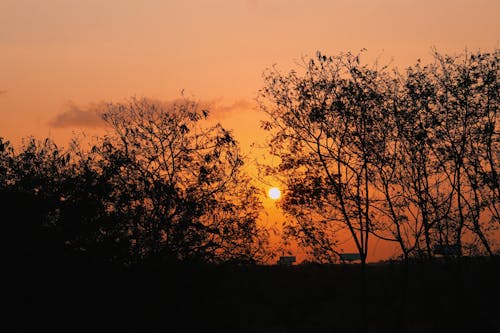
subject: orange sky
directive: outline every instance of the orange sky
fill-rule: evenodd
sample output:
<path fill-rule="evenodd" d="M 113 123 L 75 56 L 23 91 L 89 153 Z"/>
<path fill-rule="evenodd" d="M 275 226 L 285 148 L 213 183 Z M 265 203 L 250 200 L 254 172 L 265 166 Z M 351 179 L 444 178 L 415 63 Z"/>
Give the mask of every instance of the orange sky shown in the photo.
<path fill-rule="evenodd" d="M 259 127 L 259 114 L 253 107 L 252 100 L 262 86 L 261 72 L 274 64 L 286 71 L 303 56 L 312 55 L 318 50 L 328 53 L 368 48 L 367 58 L 380 57 L 401 67 L 411 64 L 418 58 L 426 59 L 430 54 L 430 47 L 435 46 L 442 52 L 459 52 L 466 47 L 472 50 L 490 50 L 500 45 L 500 0 L 204 0 L 0 0 L 0 135 L 16 143 L 29 134 L 39 137 L 52 136 L 57 142 L 66 141 L 74 130 L 92 133 L 94 122 L 86 117 L 86 110 L 103 101 L 119 101 L 132 95 L 168 100 L 180 97 L 183 89 L 186 95 L 211 103 L 223 125 L 233 129 L 247 154 L 259 157 L 266 152 L 250 148 L 250 144 L 264 136 Z M 279 219 L 278 215 L 267 205 L 272 219 Z"/>

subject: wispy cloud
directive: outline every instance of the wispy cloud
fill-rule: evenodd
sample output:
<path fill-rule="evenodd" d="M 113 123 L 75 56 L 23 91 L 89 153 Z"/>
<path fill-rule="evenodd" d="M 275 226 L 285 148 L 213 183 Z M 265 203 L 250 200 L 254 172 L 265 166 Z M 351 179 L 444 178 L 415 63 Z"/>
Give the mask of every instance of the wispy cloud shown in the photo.
<path fill-rule="evenodd" d="M 7 92 L 7 90 L 0 90 L 0 95 L 6 94 Z"/>
<path fill-rule="evenodd" d="M 63 111 L 52 119 L 49 124 L 54 127 L 59 128 L 79 127 L 94 128 L 105 127 L 107 123 L 100 117 L 111 104 L 103 102 L 90 104 L 88 107 L 82 107 L 70 102 L 64 107 Z M 231 104 L 223 104 L 222 99 L 203 100 L 197 100 L 197 108 L 204 109 L 208 110 L 210 114 L 209 119 L 220 121 L 233 115 L 238 112 L 247 112 L 255 109 L 256 103 L 245 99 L 240 99 L 235 101 Z M 155 101 L 167 109 L 174 104 L 181 104 L 186 101 L 182 99 L 174 99 L 165 101 Z"/>
<path fill-rule="evenodd" d="M 257 104 L 256 103 L 246 99 L 239 99 L 231 104 L 227 105 L 222 104 L 220 100 L 215 100 L 208 103 L 209 107 L 208 108 L 211 112 L 212 117 L 216 119 L 222 119 L 230 116 L 236 113 L 241 112 L 245 112 L 252 111 L 256 108 Z"/>
<path fill-rule="evenodd" d="M 65 110 L 54 118 L 50 123 L 51 126 L 59 128 L 78 127 L 86 127 L 91 128 L 104 127 L 105 123 L 100 115 L 104 109 L 104 103 L 92 104 L 86 108 L 82 108 L 78 106 L 73 103 L 69 103 L 65 108 Z"/>

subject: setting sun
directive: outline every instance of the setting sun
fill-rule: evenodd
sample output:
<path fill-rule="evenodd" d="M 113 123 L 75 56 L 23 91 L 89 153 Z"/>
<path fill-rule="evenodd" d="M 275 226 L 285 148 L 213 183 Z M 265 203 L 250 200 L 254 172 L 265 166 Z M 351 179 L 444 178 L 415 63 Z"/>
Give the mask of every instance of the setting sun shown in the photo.
<path fill-rule="evenodd" d="M 279 188 L 275 187 L 269 189 L 268 194 L 271 199 L 276 200 L 280 198 L 281 196 L 281 192 Z"/>

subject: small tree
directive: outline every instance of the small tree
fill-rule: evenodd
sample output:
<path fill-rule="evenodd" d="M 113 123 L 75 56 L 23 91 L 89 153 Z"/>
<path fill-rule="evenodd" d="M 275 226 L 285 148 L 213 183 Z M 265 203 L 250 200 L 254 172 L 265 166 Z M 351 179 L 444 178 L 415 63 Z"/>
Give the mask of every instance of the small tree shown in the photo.
<path fill-rule="evenodd" d="M 54 252 L 59 245 L 59 253 L 62 253 L 62 243 L 57 241 L 58 236 L 54 231 L 55 214 L 60 200 L 61 185 L 65 180 L 68 167 L 68 156 L 62 151 L 50 140 L 38 141 L 30 137 L 21 147 L 18 154 L 8 141 L 0 140 L 0 201 L 2 216 L 4 241 L 12 258 L 28 258 L 45 255 Z"/>

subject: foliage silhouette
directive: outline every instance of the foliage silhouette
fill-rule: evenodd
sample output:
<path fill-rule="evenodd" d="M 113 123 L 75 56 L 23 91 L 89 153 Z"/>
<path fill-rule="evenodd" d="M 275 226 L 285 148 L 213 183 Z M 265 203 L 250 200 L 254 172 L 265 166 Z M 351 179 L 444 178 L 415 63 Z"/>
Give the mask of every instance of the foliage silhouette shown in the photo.
<path fill-rule="evenodd" d="M 321 54 L 304 62 L 303 74 L 296 70 L 284 75 L 275 69 L 267 71 L 260 99 L 262 109 L 271 117 L 262 126 L 272 132 L 271 153 L 280 158 L 280 166 L 266 171 L 283 176 L 287 187 L 280 205 L 294 220 L 285 227 L 286 237 L 292 237 L 309 250 L 314 261 L 335 262 L 341 249 L 338 234 L 346 229 L 365 264 L 371 236 L 397 243 L 404 258 L 437 256 L 436 249 L 457 248 L 460 255 L 495 254 L 496 250 L 492 234 L 500 225 L 499 146 L 498 113 L 498 49 L 491 53 L 469 53 L 455 57 L 434 53 L 434 63 L 425 65 L 420 62 L 400 73 L 383 66 L 362 64 L 361 54 L 346 53 L 331 58 Z M 112 134 L 100 138 L 91 149 L 82 149 L 76 140 L 66 152 L 50 140 L 28 139 L 18 152 L 5 140 L 0 140 L 0 196 L 6 230 L 4 241 L 13 252 L 22 255 L 42 256 L 45 252 L 92 257 L 101 260 L 126 264 L 148 259 L 214 262 L 229 261 L 261 261 L 266 257 L 266 231 L 256 225 L 260 207 L 256 189 L 242 170 L 242 158 L 232 134 L 219 125 L 203 126 L 210 113 L 189 100 L 168 104 L 152 100 L 132 98 L 128 102 L 108 105 L 102 116 L 112 129 Z"/>
<path fill-rule="evenodd" d="M 144 260 L 218 262 L 252 262 L 260 260 L 265 254 L 266 232 L 255 225 L 261 205 L 255 188 L 248 177 L 241 170 L 243 161 L 236 142 L 230 133 L 219 125 L 203 128 L 200 123 L 208 117 L 208 110 L 198 110 L 196 103 L 186 100 L 182 103 L 166 104 L 150 100 L 133 98 L 126 103 L 109 105 L 102 117 L 111 125 L 114 133 L 101 138 L 88 150 L 82 149 L 78 141 L 74 141 L 68 151 L 63 151 L 48 139 L 42 142 L 31 139 L 17 153 L 7 141 L 0 140 L 0 189 L 2 210 L 7 226 L 6 235 L 8 247 L 15 257 L 46 256 L 53 258 L 83 256 L 101 262 L 128 264 Z"/>
<path fill-rule="evenodd" d="M 493 255 L 491 234 L 499 225 L 499 173 L 500 142 L 497 116 L 499 101 L 498 63 L 500 52 L 496 50 L 492 53 L 469 53 L 455 57 L 443 55 L 434 50 L 434 64 L 422 65 L 420 61 L 402 74 L 377 64 L 371 66 L 361 63 L 361 54 L 347 53 L 328 57 L 320 53 L 311 59 L 304 59 L 303 68 L 284 74 L 273 68 L 264 73 L 265 83 L 259 98 L 262 109 L 269 117 L 261 126 L 273 134 L 269 144 L 271 153 L 280 159 L 279 165 L 265 171 L 283 178 L 286 188 L 281 206 L 293 219 L 285 227 L 288 237 L 294 238 L 309 251 L 314 259 L 321 262 L 333 262 L 339 259 L 339 230 L 346 230 L 364 264 L 369 251 L 369 238 L 374 237 L 398 243 L 404 259 L 417 256 L 434 257 L 434 247 L 456 246 L 460 253 Z"/>

